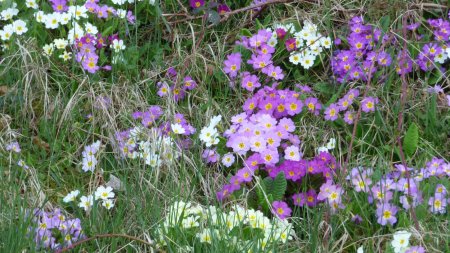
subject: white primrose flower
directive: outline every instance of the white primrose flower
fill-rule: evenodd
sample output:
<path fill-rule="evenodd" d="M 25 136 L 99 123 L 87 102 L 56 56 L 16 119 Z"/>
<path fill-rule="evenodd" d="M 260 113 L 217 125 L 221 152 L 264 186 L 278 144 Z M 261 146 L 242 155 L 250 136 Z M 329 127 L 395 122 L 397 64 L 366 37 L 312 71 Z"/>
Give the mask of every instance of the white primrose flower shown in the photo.
<path fill-rule="evenodd" d="M 98 199 L 107 200 L 113 198 L 114 198 L 115 195 L 113 191 L 112 187 L 109 186 L 105 188 L 104 186 L 99 186 L 96 190 L 94 194 L 95 195 L 95 199 L 98 200 Z"/>
<path fill-rule="evenodd" d="M 331 38 L 329 37 L 322 37 L 320 40 L 320 42 L 321 46 L 327 49 L 331 48 L 332 44 Z"/>
<path fill-rule="evenodd" d="M 55 44 L 56 49 L 66 49 L 64 48 L 68 45 L 68 41 L 64 39 L 55 39 L 53 42 L 54 46 Z"/>
<path fill-rule="evenodd" d="M 119 18 L 125 19 L 127 16 L 127 11 L 123 9 L 118 9 L 117 8 L 116 13 Z"/>
<path fill-rule="evenodd" d="M 213 145 L 217 145 L 220 140 L 216 137 L 218 137 L 218 133 L 216 128 L 206 127 L 201 130 L 200 135 L 199 137 L 202 142 L 204 142 L 207 147 L 211 147 Z"/>
<path fill-rule="evenodd" d="M 5 41 L 9 40 L 14 33 L 14 29 L 15 30 L 12 24 L 8 24 L 3 27 L 3 30 L 0 30 L 0 38 L 4 41 Z"/>
<path fill-rule="evenodd" d="M 277 38 L 272 38 L 274 37 L 270 38 L 268 42 L 267 43 L 269 46 L 274 47 L 276 46 L 278 42 Z"/>
<path fill-rule="evenodd" d="M 19 13 L 19 10 L 14 7 L 15 8 L 8 8 L 0 12 L 0 19 L 5 21 L 10 20 Z"/>
<path fill-rule="evenodd" d="M 178 134 L 184 134 L 186 132 L 182 125 L 177 123 L 175 124 L 171 124 L 171 129 L 173 133 Z"/>
<path fill-rule="evenodd" d="M 309 69 L 312 65 L 313 66 L 315 59 L 315 57 L 311 55 L 307 55 L 305 56 L 301 59 L 300 65 L 301 64 L 305 69 Z"/>
<path fill-rule="evenodd" d="M 89 171 L 94 171 L 96 166 L 98 162 L 96 158 L 93 156 L 86 156 L 88 157 L 84 157 L 82 161 L 82 170 L 86 172 Z"/>
<path fill-rule="evenodd" d="M 54 50 L 54 45 L 55 44 L 52 43 L 44 45 L 43 50 L 44 50 L 43 54 L 47 56 L 51 56 Z"/>
<path fill-rule="evenodd" d="M 394 249 L 394 252 L 397 253 L 401 253 L 405 252 L 408 248 L 409 244 L 409 238 L 411 237 L 411 233 L 407 231 L 401 230 L 403 231 L 398 231 L 394 233 L 393 238 L 393 242 L 392 240 L 391 245 Z"/>
<path fill-rule="evenodd" d="M 19 20 L 14 21 L 12 24 L 14 28 L 14 32 L 19 35 L 21 35 L 27 32 L 28 30 L 27 26 L 26 28 L 26 23 L 22 20 L 19 19 Z"/>
<path fill-rule="evenodd" d="M 88 18 L 88 11 L 86 7 L 82 5 L 83 6 L 69 6 L 68 11 L 69 14 L 76 20 L 78 20 L 82 18 Z"/>
<path fill-rule="evenodd" d="M 50 29 L 56 29 L 59 27 L 60 21 L 60 17 L 59 13 L 51 13 L 53 14 L 48 14 L 44 16 L 44 20 L 45 28 Z"/>
<path fill-rule="evenodd" d="M 300 53 L 292 53 L 289 58 L 289 61 L 295 65 L 297 65 L 301 62 L 302 56 Z"/>
<path fill-rule="evenodd" d="M 89 196 L 82 196 L 80 199 L 79 207 L 83 208 L 86 212 L 87 211 L 93 206 L 93 196 L 91 195 Z"/>
<path fill-rule="evenodd" d="M 65 25 L 69 23 L 71 21 L 72 17 L 70 13 L 66 12 L 62 13 L 60 13 L 59 16 L 60 16 L 59 21 L 61 25 Z"/>
<path fill-rule="evenodd" d="M 69 193 L 63 198 L 63 202 L 66 203 L 72 202 L 76 200 L 76 198 L 79 194 L 80 193 L 79 190 L 74 190 Z"/>
<path fill-rule="evenodd" d="M 434 59 L 435 62 L 442 64 L 448 59 L 447 54 L 446 52 L 442 52 L 438 54 L 437 54 Z"/>
<path fill-rule="evenodd" d="M 213 239 L 218 239 L 219 235 L 219 231 L 216 229 L 211 229 L 207 228 L 209 229 L 205 229 L 201 232 L 196 235 L 202 243 L 207 243 L 211 244 Z"/>
<path fill-rule="evenodd" d="M 182 227 L 184 228 L 188 228 L 199 227 L 200 224 L 199 223 L 197 220 L 198 218 L 194 216 L 190 216 L 182 220 Z"/>
<path fill-rule="evenodd" d="M 72 53 L 70 52 L 64 51 L 63 54 L 59 55 L 59 58 L 64 59 L 62 60 L 67 61 L 71 59 L 72 59 Z"/>
<path fill-rule="evenodd" d="M 45 13 L 42 11 L 38 11 L 33 14 L 37 22 L 42 23 L 45 21 L 44 16 L 45 18 Z"/>
<path fill-rule="evenodd" d="M 111 45 L 111 48 L 117 53 L 125 49 L 127 47 L 124 44 L 123 40 L 114 39 Z"/>
<path fill-rule="evenodd" d="M 39 7 L 37 3 L 36 4 L 36 0 L 26 0 L 26 7 L 34 9 L 38 9 Z"/>
<path fill-rule="evenodd" d="M 102 202 L 102 206 L 103 206 L 108 210 L 109 210 L 114 207 L 114 201 L 110 199 L 108 199 L 103 201 Z"/>
<path fill-rule="evenodd" d="M 94 25 L 88 22 L 86 22 L 85 27 L 85 28 L 86 33 L 93 34 L 91 35 L 96 35 L 98 32 L 98 28 Z"/>
<path fill-rule="evenodd" d="M 336 141 L 335 138 L 331 138 L 327 144 L 326 146 L 328 150 L 334 149 L 336 145 Z"/>

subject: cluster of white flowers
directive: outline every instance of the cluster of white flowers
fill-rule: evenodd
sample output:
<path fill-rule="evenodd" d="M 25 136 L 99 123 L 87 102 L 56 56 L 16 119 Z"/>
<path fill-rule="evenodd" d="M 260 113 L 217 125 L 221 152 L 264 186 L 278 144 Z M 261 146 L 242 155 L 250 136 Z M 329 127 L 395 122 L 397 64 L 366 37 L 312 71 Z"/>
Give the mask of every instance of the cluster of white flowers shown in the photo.
<path fill-rule="evenodd" d="M 334 149 L 336 145 L 336 141 L 335 138 L 331 138 L 325 146 L 322 146 L 318 148 L 317 153 L 324 152 L 328 152 L 333 149 Z"/>
<path fill-rule="evenodd" d="M 25 34 L 28 30 L 26 23 L 22 20 L 21 19 L 13 20 L 14 17 L 18 15 L 19 11 L 16 7 L 17 7 L 17 3 L 13 2 L 12 7 L 4 10 L 0 12 L 0 20 L 7 21 L 12 21 L 12 23 L 7 24 L 3 26 L 3 29 L 0 29 L 0 39 L 4 41 L 8 41 L 14 34 L 21 35 Z"/>
<path fill-rule="evenodd" d="M 409 247 L 409 240 L 411 236 L 411 233 L 407 231 L 403 230 L 402 231 L 398 231 L 394 233 L 393 238 L 392 242 L 391 240 L 391 245 L 393 248 L 395 253 L 404 253 Z"/>
<path fill-rule="evenodd" d="M 89 171 L 94 171 L 98 161 L 96 157 L 96 153 L 99 151 L 101 144 L 100 140 L 95 142 L 90 145 L 86 146 L 85 146 L 84 150 L 82 153 L 83 158 L 82 161 L 82 170 L 86 172 Z"/>
<path fill-rule="evenodd" d="M 221 120 L 223 116 L 219 115 L 211 118 L 209 125 L 205 127 L 202 129 L 199 137 L 202 142 L 205 143 L 206 147 L 210 147 L 219 143 L 219 135 L 218 131 L 216 127 Z"/>
<path fill-rule="evenodd" d="M 122 145 L 122 153 L 129 158 L 134 159 L 140 158 L 148 165 L 154 168 L 158 168 L 163 164 L 170 165 L 180 156 L 181 150 L 170 136 L 166 136 L 161 133 L 160 129 L 154 128 L 147 129 L 140 126 L 138 126 L 131 129 L 130 132 L 129 137 L 124 145 Z"/>
<path fill-rule="evenodd" d="M 83 196 L 80 197 L 80 201 L 78 204 L 79 207 L 84 209 L 85 211 L 89 211 L 94 204 L 94 200 L 98 200 L 101 201 L 103 207 L 104 207 L 109 210 L 113 207 L 114 207 L 114 199 L 115 195 L 112 188 L 110 187 L 99 186 L 96 190 L 93 195 Z M 63 202 L 66 203 L 74 202 L 77 198 L 77 197 L 80 193 L 80 191 L 78 190 L 74 190 L 69 193 L 63 198 Z"/>
<path fill-rule="evenodd" d="M 87 32 L 93 35 L 98 33 L 97 27 L 88 22 L 84 22 L 84 27 L 78 23 L 80 20 L 88 18 L 88 9 L 82 5 L 78 6 L 74 5 L 73 6 L 69 6 L 67 12 L 59 12 L 45 13 L 39 10 L 34 13 L 34 16 L 37 22 L 44 24 L 45 28 L 53 30 L 58 28 L 61 26 L 68 26 L 67 40 L 70 42 L 74 42 L 76 38 L 80 38 Z"/>
<path fill-rule="evenodd" d="M 238 247 L 242 247 L 243 252 L 256 249 L 261 250 L 272 244 L 285 243 L 295 235 L 292 226 L 288 221 L 279 219 L 275 217 L 271 219 L 267 217 L 259 210 L 247 209 L 240 206 L 233 207 L 233 210 L 226 212 L 213 206 L 203 207 L 197 204 L 189 202 L 178 201 L 169 207 L 167 216 L 163 223 L 158 230 L 160 245 L 166 245 L 166 240 L 170 240 L 170 229 L 176 227 L 180 229 L 195 229 L 196 233 L 196 237 L 200 242 L 205 243 L 212 244 L 216 241 L 222 240 L 235 243 Z M 262 233 L 252 233 L 250 238 L 243 236 L 236 235 L 236 231 L 241 231 L 245 228 L 253 229 L 262 231 Z"/>
<path fill-rule="evenodd" d="M 318 55 L 322 52 L 324 48 L 327 49 L 331 48 L 332 42 L 330 37 L 325 36 L 318 32 L 317 25 L 316 25 L 309 21 L 304 21 L 304 25 L 301 30 L 297 31 L 292 23 L 286 24 L 278 24 L 274 26 L 272 32 L 272 29 L 267 29 L 273 33 L 272 37 L 269 41 L 268 44 L 273 47 L 277 44 L 277 36 L 276 29 L 282 28 L 286 33 L 292 34 L 295 39 L 296 50 L 292 51 L 289 58 L 290 62 L 296 65 L 300 64 L 303 68 L 308 69 L 313 65 Z"/>

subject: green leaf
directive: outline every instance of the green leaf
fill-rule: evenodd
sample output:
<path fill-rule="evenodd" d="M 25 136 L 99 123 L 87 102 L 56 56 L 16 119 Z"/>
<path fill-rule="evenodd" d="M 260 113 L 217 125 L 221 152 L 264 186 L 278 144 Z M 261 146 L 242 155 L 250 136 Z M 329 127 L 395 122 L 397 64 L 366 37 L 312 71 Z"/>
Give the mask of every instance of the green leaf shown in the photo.
<path fill-rule="evenodd" d="M 250 32 L 251 31 L 245 28 L 243 28 L 240 33 L 240 34 L 244 36 L 251 37 L 252 35 L 252 33 Z"/>
<path fill-rule="evenodd" d="M 263 206 L 266 201 L 265 200 L 264 193 L 268 194 L 267 193 L 266 186 L 266 181 L 264 180 L 260 180 L 260 183 L 261 187 L 256 187 L 257 191 L 256 191 L 258 199 L 258 204 L 262 206 Z"/>
<path fill-rule="evenodd" d="M 259 30 L 264 28 L 263 24 L 258 20 L 260 19 L 257 19 L 255 20 L 257 29 Z"/>
<path fill-rule="evenodd" d="M 382 17 L 380 21 L 381 27 L 384 32 L 387 32 L 389 30 L 390 22 L 390 18 L 389 16 L 386 16 Z"/>
<path fill-rule="evenodd" d="M 325 82 L 319 82 L 314 85 L 314 89 L 317 91 L 330 95 L 331 95 L 336 93 L 334 89 L 331 86 L 331 85 Z"/>
<path fill-rule="evenodd" d="M 403 148 L 406 155 L 410 157 L 415 153 L 416 149 L 417 149 L 419 136 L 418 129 L 417 125 L 414 123 L 412 123 L 409 127 L 404 138 L 403 143 Z"/>
<path fill-rule="evenodd" d="M 286 180 L 283 172 L 280 172 L 275 178 L 273 181 L 272 192 L 271 192 L 274 198 L 274 200 L 281 200 L 283 197 L 285 193 L 287 186 L 287 182 Z"/>

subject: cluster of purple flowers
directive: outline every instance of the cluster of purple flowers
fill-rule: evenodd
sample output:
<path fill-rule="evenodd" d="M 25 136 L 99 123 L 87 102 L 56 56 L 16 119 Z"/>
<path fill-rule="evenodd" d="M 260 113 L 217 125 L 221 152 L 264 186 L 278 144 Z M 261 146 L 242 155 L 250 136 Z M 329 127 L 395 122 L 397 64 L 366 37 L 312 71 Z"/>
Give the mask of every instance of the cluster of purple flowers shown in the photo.
<path fill-rule="evenodd" d="M 166 73 L 166 81 L 158 82 L 157 84 L 158 90 L 157 94 L 161 97 L 168 97 L 173 99 L 177 102 L 181 100 L 185 97 L 187 91 L 191 91 L 197 87 L 196 81 L 189 76 L 185 76 L 181 82 L 181 87 L 178 87 L 177 82 L 178 84 L 178 74 L 175 69 L 171 67 Z M 169 85 L 170 82 L 173 85 Z"/>
<path fill-rule="evenodd" d="M 417 65 L 424 71 L 429 71 L 433 69 L 440 64 L 444 64 L 446 60 L 448 60 L 450 56 L 449 44 L 450 38 L 450 22 L 447 20 L 441 19 L 430 19 L 427 21 L 430 26 L 434 36 L 435 42 L 428 43 L 424 45 L 416 60 Z"/>
<path fill-rule="evenodd" d="M 365 192 L 368 196 L 369 203 L 375 202 L 377 208 L 376 213 L 378 223 L 382 225 L 393 224 L 397 222 L 396 214 L 401 209 L 394 203 L 395 196 L 399 195 L 398 201 L 405 210 L 416 207 L 423 202 L 423 195 L 419 188 L 420 182 L 431 177 L 440 178 L 450 175 L 450 164 L 445 162 L 443 159 L 433 158 L 425 167 L 418 170 L 411 168 L 406 168 L 402 165 L 396 165 L 396 170 L 392 172 L 382 176 L 382 178 L 374 183 L 372 180 L 373 169 L 353 168 L 347 179 L 351 181 L 356 192 Z M 438 184 L 433 196 L 429 198 L 429 210 L 433 213 L 446 213 L 446 207 L 450 199 L 447 198 L 447 190 L 442 184 Z M 411 178 L 408 180 L 405 175 L 406 170 L 410 172 Z"/>
<path fill-rule="evenodd" d="M 29 228 L 29 232 L 34 238 L 37 247 L 40 248 L 56 249 L 69 246 L 73 243 L 84 238 L 83 230 L 82 229 L 80 219 L 77 218 L 73 219 L 68 219 L 58 208 L 51 212 L 47 212 L 36 208 L 33 213 L 33 219 L 34 225 Z"/>
<path fill-rule="evenodd" d="M 434 35 L 436 40 L 442 42 L 448 42 L 450 39 L 450 22 L 441 18 L 437 19 L 430 19 L 426 22 L 432 27 L 433 31 L 433 35 Z"/>
<path fill-rule="evenodd" d="M 220 201 L 228 197 L 235 191 L 240 189 L 241 185 L 251 182 L 257 170 L 263 171 L 274 179 L 279 173 L 283 173 L 286 179 L 295 182 L 300 183 L 306 175 L 312 176 L 317 175 L 322 177 L 327 180 L 320 188 L 319 195 L 315 189 L 311 189 L 306 192 L 297 193 L 292 196 L 293 204 L 300 207 L 305 206 L 314 207 L 320 202 L 327 202 L 334 211 L 339 208 L 343 208 L 342 200 L 343 190 L 341 186 L 331 183 L 337 168 L 337 164 L 335 158 L 327 152 L 320 152 L 320 154 L 310 160 L 305 159 L 291 160 L 287 158 L 278 164 L 267 164 L 267 157 L 255 152 L 244 161 L 244 167 L 237 171 L 235 175 L 230 178 L 229 184 L 225 185 L 222 190 L 217 193 L 217 197 Z M 273 203 L 273 208 L 279 217 L 284 218 L 290 213 L 290 209 L 285 209 L 277 211 L 277 207 Z M 277 156 L 279 152 L 275 151 L 268 155 Z"/>
<path fill-rule="evenodd" d="M 398 46 L 392 47 L 387 47 L 388 43 L 395 45 L 401 43 L 393 37 L 392 42 L 388 35 L 382 36 L 382 31 L 370 25 L 364 25 L 362 17 L 353 17 L 349 23 L 350 32 L 347 38 L 347 44 L 348 48 L 344 50 L 337 50 L 331 62 L 334 75 L 339 82 L 343 83 L 349 80 L 366 80 L 381 68 L 390 66 L 392 63 L 391 55 L 387 52 L 388 49 L 393 51 L 397 55 L 395 65 L 395 69 L 398 74 L 406 74 L 412 72 L 415 63 L 422 71 L 429 71 L 444 63 L 450 57 L 449 53 L 450 29 L 450 22 L 443 19 L 429 19 L 428 22 L 433 33 L 435 41 L 427 43 L 423 46 L 415 61 L 412 60 L 410 53 L 406 50 L 397 50 Z M 415 23 L 407 26 L 407 29 L 415 32 L 420 23 Z M 381 51 L 376 49 L 380 43 L 383 44 L 386 51 Z M 337 39 L 338 44 L 342 44 L 341 40 Z M 417 39 L 421 39 L 424 35 L 420 35 Z"/>
<path fill-rule="evenodd" d="M 265 29 L 261 29 L 254 35 L 250 37 L 242 36 L 240 41 L 235 42 L 252 51 L 252 55 L 247 61 L 248 64 L 252 66 L 253 70 L 261 72 L 269 78 L 268 82 L 272 80 L 282 80 L 285 76 L 282 69 L 278 66 L 275 66 L 272 57 L 276 50 L 274 46 L 269 44 L 269 42 L 273 36 L 276 36 L 276 33 Z M 239 53 L 234 53 L 227 55 L 227 58 L 224 62 L 224 72 L 229 76 L 233 83 L 237 81 L 236 78 L 240 73 L 241 83 L 242 87 L 250 91 L 252 91 L 261 86 L 258 76 L 246 71 L 239 73 L 242 67 L 242 55 Z"/>
<path fill-rule="evenodd" d="M 99 5 L 100 0 L 87 0 L 84 6 L 91 13 L 95 14 L 98 18 L 105 19 L 106 19 L 111 16 L 119 16 L 118 12 L 114 7 L 106 5 Z M 135 17 L 130 9 L 129 11 L 128 9 L 126 16 L 127 20 L 132 24 L 136 23 L 135 22 Z M 55 0 L 58 1 L 65 1 L 63 0 Z"/>
<path fill-rule="evenodd" d="M 82 68 L 90 73 L 96 73 L 100 69 L 107 70 L 111 70 L 111 66 L 107 65 L 100 67 L 98 63 L 99 59 L 99 51 L 103 48 L 108 48 L 108 45 L 112 45 L 121 41 L 116 33 L 115 34 L 106 38 L 99 34 L 95 36 L 88 33 L 80 38 L 75 40 L 75 44 L 76 58 L 77 62 L 81 62 Z"/>
<path fill-rule="evenodd" d="M 315 189 L 310 189 L 306 192 L 302 192 L 292 195 L 292 200 L 294 205 L 300 207 L 306 206 L 311 207 L 315 206 L 321 202 L 326 202 L 330 207 L 332 212 L 336 212 L 339 209 L 343 209 L 344 207 L 342 201 L 344 193 L 343 189 L 339 184 L 334 184 L 332 178 L 327 178 L 327 181 L 321 185 L 318 195 Z"/>
<path fill-rule="evenodd" d="M 246 115 L 249 117 L 253 114 L 267 114 L 278 120 L 285 117 L 292 117 L 301 113 L 304 106 L 311 114 L 318 115 L 322 106 L 316 97 L 309 97 L 303 100 L 300 99 L 300 93 L 289 89 L 278 90 L 271 87 L 265 86 L 265 87 L 257 91 L 254 95 L 250 97 L 244 102 L 243 109 Z M 236 124 L 240 122 L 232 122 Z"/>
<path fill-rule="evenodd" d="M 91 25 L 89 29 L 84 33 L 82 28 L 74 21 L 75 28 L 71 31 L 77 33 L 81 32 L 81 34 L 75 34 L 73 42 L 74 42 L 73 51 L 76 52 L 76 58 L 77 62 L 81 63 L 83 69 L 90 73 L 95 73 L 101 69 L 110 71 L 112 66 L 106 65 L 100 68 L 99 63 L 99 51 L 103 48 L 111 47 L 116 53 L 124 49 L 123 41 L 119 39 L 117 34 L 110 36 L 107 38 L 98 33 L 96 27 Z M 106 5 L 99 5 L 99 0 L 87 0 L 83 6 L 68 6 L 68 0 L 50 0 L 53 10 L 60 15 L 73 15 L 76 20 L 78 20 L 80 16 L 87 17 L 86 13 L 90 13 L 101 19 L 106 19 L 110 17 L 115 17 L 126 18 L 130 24 L 135 24 L 135 17 L 130 10 L 115 9 L 114 7 Z M 113 62 L 117 62 L 118 60 L 113 58 Z"/>
<path fill-rule="evenodd" d="M 272 87 L 263 85 L 258 76 L 246 71 L 241 71 L 243 67 L 242 55 L 238 53 L 229 54 L 224 62 L 224 72 L 229 76 L 233 83 L 240 79 L 241 86 L 254 94 L 246 100 L 243 106 L 244 112 L 232 117 L 232 124 L 229 129 L 225 131 L 224 136 L 228 139 L 226 145 L 235 153 L 246 158 L 243 166 L 216 195 L 219 200 L 225 199 L 244 184 L 251 182 L 257 170 L 261 170 L 274 179 L 279 173 L 284 173 L 286 179 L 298 183 L 307 174 L 319 174 L 327 179 L 331 180 L 337 165 L 333 156 L 326 152 L 322 152 L 312 160 L 303 159 L 298 136 L 294 134 L 296 127 L 291 117 L 300 114 L 305 106 L 308 111 L 314 115 L 319 115 L 322 106 L 316 97 L 308 97 L 303 100 L 299 98 L 301 94 L 307 94 L 311 92 L 310 88 L 306 86 L 300 86 L 301 92 L 297 92 L 290 89 L 278 90 L 276 81 L 284 79 L 284 74 L 281 68 L 273 65 L 272 57 L 275 52 L 274 40 L 285 37 L 286 33 L 285 29 L 277 29 L 276 33 L 269 30 L 259 30 L 257 34 L 250 37 L 243 37 L 237 43 L 252 51 L 252 55 L 247 62 L 256 71 L 266 75 L 265 83 L 273 82 Z M 272 213 L 283 219 L 291 215 L 291 210 L 285 201 L 275 201 L 272 205 Z M 335 209 L 342 206 L 341 201 L 341 187 L 335 186 L 339 191 L 338 196 L 322 192 L 320 201 L 324 201 L 330 197 L 332 200 L 328 202 Z M 308 193 L 307 202 L 311 206 L 317 203 L 317 192 L 312 188 Z M 285 42 L 286 50 L 291 51 L 295 50 L 297 45 L 296 41 L 287 39 Z M 214 150 L 205 155 L 218 160 L 217 155 Z M 296 203 L 294 197 L 294 205 L 303 205 L 300 201 Z M 300 198 L 306 194 L 300 193 L 295 195 Z"/>
<path fill-rule="evenodd" d="M 141 120 L 141 124 L 145 127 L 149 127 L 154 126 L 154 125 L 158 119 L 162 116 L 163 112 L 162 108 L 158 106 L 154 105 L 155 106 L 150 106 L 148 110 L 146 111 L 137 111 L 132 114 L 133 119 L 137 120 L 137 119 Z"/>
<path fill-rule="evenodd" d="M 363 18 L 358 16 L 352 18 L 349 23 L 350 32 L 347 37 L 348 49 L 344 50 L 337 50 L 331 62 L 332 70 L 338 82 L 343 83 L 349 80 L 367 80 L 369 73 L 372 75 L 377 71 L 377 67 L 387 67 L 391 65 L 392 59 L 388 52 L 382 51 L 377 51 L 378 43 L 387 43 L 387 37 L 382 35 L 381 30 L 370 25 L 364 25 Z M 334 44 L 341 44 L 339 38 L 337 43 Z"/>
<path fill-rule="evenodd" d="M 340 112 L 344 113 L 343 117 L 344 121 L 348 124 L 353 124 L 355 116 L 355 111 L 352 106 L 353 102 L 359 97 L 359 89 L 350 89 L 343 97 L 339 99 L 337 103 L 333 103 L 329 105 L 325 111 L 325 119 L 330 121 L 334 121 L 338 119 Z M 375 106 L 379 102 L 377 98 L 371 97 L 363 97 L 360 102 L 361 110 L 367 113 L 375 111 Z"/>

